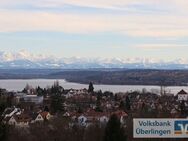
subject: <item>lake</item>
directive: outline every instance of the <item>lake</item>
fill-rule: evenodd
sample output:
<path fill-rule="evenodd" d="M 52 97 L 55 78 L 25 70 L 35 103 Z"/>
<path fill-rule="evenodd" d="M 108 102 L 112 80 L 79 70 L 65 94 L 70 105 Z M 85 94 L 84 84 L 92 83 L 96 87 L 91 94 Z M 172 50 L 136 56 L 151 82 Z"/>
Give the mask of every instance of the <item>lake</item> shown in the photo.
<path fill-rule="evenodd" d="M 7 80 L 0 80 L 0 88 L 4 88 L 10 91 L 19 91 L 21 90 L 28 84 L 35 88 L 35 87 L 39 86 L 43 88 L 53 85 L 53 83 L 57 80 L 55 79 L 16 79 L 9 79 Z M 158 86 L 154 86 L 136 85 L 95 85 L 94 83 L 94 86 L 95 90 L 110 91 L 114 92 L 114 93 L 118 92 L 137 91 L 142 91 L 143 87 L 144 88 L 148 91 L 158 93 L 160 92 L 160 87 Z M 60 79 L 58 80 L 61 86 L 63 86 L 63 88 L 68 89 L 72 88 L 75 89 L 79 89 L 88 88 L 88 85 L 84 84 L 83 84 L 68 82 L 63 79 Z M 188 92 L 188 87 L 186 86 L 170 86 L 172 87 L 167 87 L 166 90 L 167 92 L 175 94 L 181 90 L 182 89 L 183 89 Z"/>

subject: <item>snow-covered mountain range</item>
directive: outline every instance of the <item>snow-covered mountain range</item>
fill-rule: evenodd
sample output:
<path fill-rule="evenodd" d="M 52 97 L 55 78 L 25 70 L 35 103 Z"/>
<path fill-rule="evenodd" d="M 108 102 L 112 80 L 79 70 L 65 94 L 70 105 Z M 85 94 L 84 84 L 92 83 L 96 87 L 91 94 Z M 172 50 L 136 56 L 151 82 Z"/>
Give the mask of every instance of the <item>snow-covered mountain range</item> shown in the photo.
<path fill-rule="evenodd" d="M 23 50 L 19 52 L 10 53 L 12 52 L 5 52 L 1 51 L 0 54 L 0 69 L 13 69 L 17 68 L 22 69 L 20 68 L 27 69 L 61 69 L 77 69 L 98 68 L 117 68 L 138 69 L 188 69 L 188 60 L 179 59 L 171 61 L 153 60 L 154 59 L 136 58 L 132 59 L 126 58 L 128 59 L 112 58 L 108 59 L 94 58 L 82 58 L 78 57 L 64 58 L 58 58 L 51 56 L 39 55 L 35 55 L 28 52 L 24 50 Z"/>

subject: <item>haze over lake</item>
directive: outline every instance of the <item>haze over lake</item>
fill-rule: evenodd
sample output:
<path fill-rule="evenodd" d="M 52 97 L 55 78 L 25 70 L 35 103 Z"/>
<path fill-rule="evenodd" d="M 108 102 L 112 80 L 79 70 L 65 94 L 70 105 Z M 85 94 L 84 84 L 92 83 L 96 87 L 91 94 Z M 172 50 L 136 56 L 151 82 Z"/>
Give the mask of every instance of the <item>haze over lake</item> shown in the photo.
<path fill-rule="evenodd" d="M 28 84 L 35 88 L 35 87 L 39 86 L 43 88 L 53 85 L 53 83 L 57 80 L 53 79 L 9 79 L 5 80 L 0 80 L 0 87 L 3 88 L 4 88 L 10 91 L 20 91 Z M 153 91 L 151 92 L 159 93 L 160 91 L 160 87 L 158 86 L 154 86 L 136 85 L 95 85 L 94 83 L 95 90 L 110 91 L 114 92 L 114 93 L 118 92 L 137 91 L 142 91 L 143 87 L 144 88 L 148 91 Z M 75 89 L 79 89 L 88 88 L 88 86 L 87 84 L 83 84 L 68 82 L 63 79 L 60 79 L 58 80 L 61 86 L 66 89 L 71 89 L 71 88 Z M 166 91 L 169 93 L 175 94 L 182 89 L 188 91 L 188 87 L 184 86 L 172 86 L 170 87 L 166 87 Z"/>

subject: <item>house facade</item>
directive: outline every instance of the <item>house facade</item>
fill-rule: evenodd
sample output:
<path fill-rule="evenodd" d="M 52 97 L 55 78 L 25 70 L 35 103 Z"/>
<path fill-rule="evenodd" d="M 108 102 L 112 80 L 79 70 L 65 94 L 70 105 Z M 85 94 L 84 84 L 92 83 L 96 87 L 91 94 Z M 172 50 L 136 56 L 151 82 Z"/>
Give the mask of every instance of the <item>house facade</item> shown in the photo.
<path fill-rule="evenodd" d="M 179 93 L 178 91 L 177 97 L 178 95 L 178 101 L 187 101 L 188 99 L 188 93 L 183 90 L 182 89 Z"/>

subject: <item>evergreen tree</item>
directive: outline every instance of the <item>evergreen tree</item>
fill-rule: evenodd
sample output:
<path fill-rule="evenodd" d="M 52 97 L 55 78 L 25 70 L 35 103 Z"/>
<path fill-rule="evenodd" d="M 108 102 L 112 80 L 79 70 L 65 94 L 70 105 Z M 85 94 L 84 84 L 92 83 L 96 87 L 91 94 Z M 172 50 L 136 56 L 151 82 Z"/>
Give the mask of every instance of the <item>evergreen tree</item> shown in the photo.
<path fill-rule="evenodd" d="M 53 113 L 60 112 L 64 111 L 63 102 L 64 104 L 64 97 L 63 97 L 59 94 L 53 94 L 51 97 L 51 105 L 50 106 Z"/>
<path fill-rule="evenodd" d="M 36 89 L 37 95 L 40 96 L 44 96 L 44 91 L 39 85 Z"/>
<path fill-rule="evenodd" d="M 130 100 L 128 96 L 126 96 L 125 103 L 126 110 L 130 110 L 131 105 L 130 104 Z"/>
<path fill-rule="evenodd" d="M 97 94 L 96 108 L 97 113 L 98 112 L 102 112 L 101 105 L 102 93 L 101 89 Z"/>
<path fill-rule="evenodd" d="M 186 114 L 185 102 L 183 100 L 180 105 L 181 115 L 183 118 Z"/>
<path fill-rule="evenodd" d="M 77 113 L 78 112 L 79 113 L 83 113 L 83 109 L 79 106 Z"/>
<path fill-rule="evenodd" d="M 51 88 L 51 93 L 54 94 L 62 94 L 64 90 L 65 89 L 61 86 L 60 86 L 58 81 L 55 81 L 53 86 Z"/>
<path fill-rule="evenodd" d="M 12 105 L 12 97 L 10 96 L 8 96 L 6 100 L 6 103 L 7 107 L 11 107 Z"/>
<path fill-rule="evenodd" d="M 121 101 L 119 107 L 121 110 L 125 110 L 125 105 L 124 101 Z"/>
<path fill-rule="evenodd" d="M 116 101 L 118 101 L 118 96 L 119 95 L 115 94 L 114 99 Z"/>
<path fill-rule="evenodd" d="M 62 95 L 63 90 L 64 91 L 63 87 L 60 86 L 58 81 L 54 82 L 54 84 L 51 89 L 51 104 L 50 106 L 53 113 L 60 112 L 64 111 L 63 102 L 64 104 L 65 99 Z"/>
<path fill-rule="evenodd" d="M 94 87 L 92 82 L 90 82 L 89 85 L 88 92 L 91 93 L 94 91 Z"/>
<path fill-rule="evenodd" d="M 120 121 L 116 115 L 112 115 L 110 119 L 107 124 L 105 131 L 104 141 L 126 141 L 126 138 L 123 127 L 121 127 L 121 125 Z"/>
<path fill-rule="evenodd" d="M 4 111 L 6 107 L 8 107 L 6 102 L 0 100 L 0 114 L 1 116 Z"/>
<path fill-rule="evenodd" d="M 49 110 L 48 106 L 45 106 L 44 109 L 44 111 L 49 112 Z"/>

